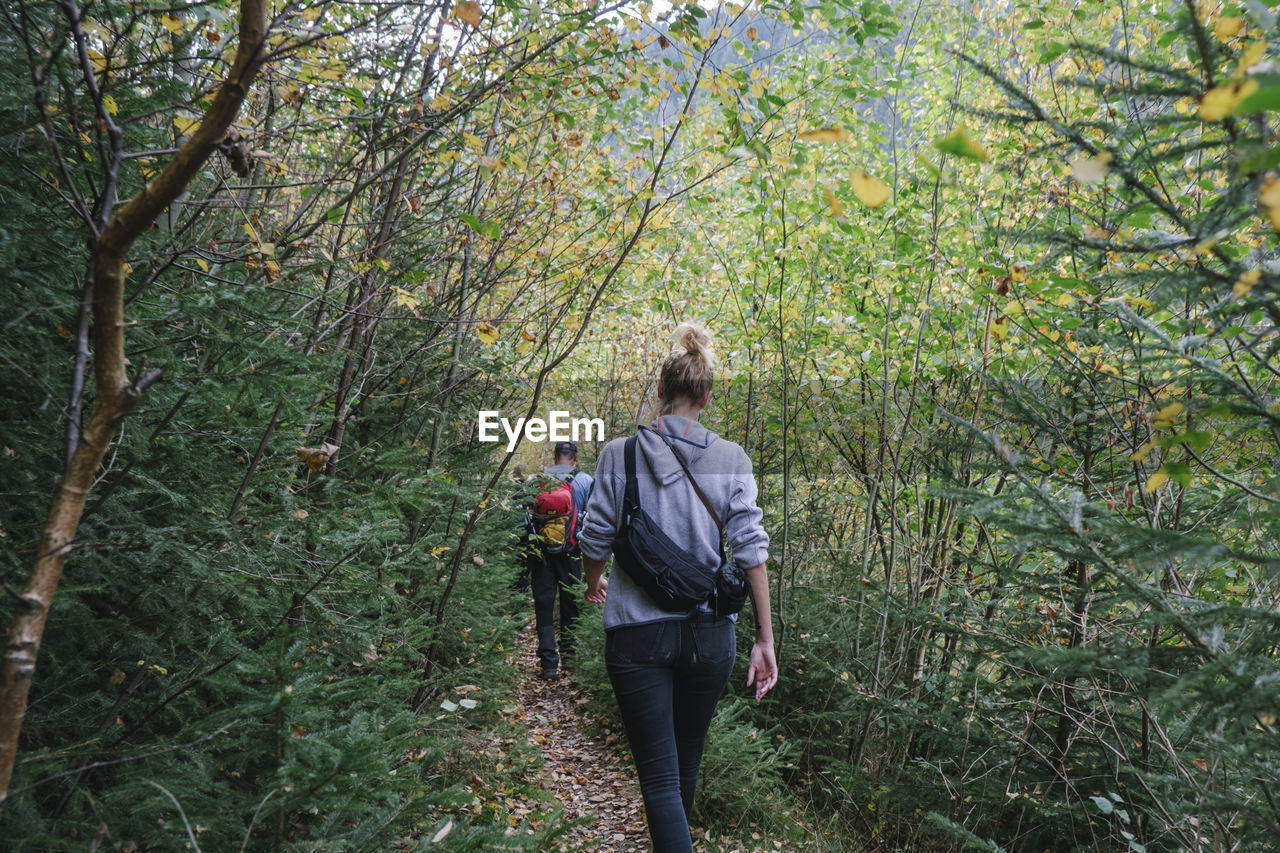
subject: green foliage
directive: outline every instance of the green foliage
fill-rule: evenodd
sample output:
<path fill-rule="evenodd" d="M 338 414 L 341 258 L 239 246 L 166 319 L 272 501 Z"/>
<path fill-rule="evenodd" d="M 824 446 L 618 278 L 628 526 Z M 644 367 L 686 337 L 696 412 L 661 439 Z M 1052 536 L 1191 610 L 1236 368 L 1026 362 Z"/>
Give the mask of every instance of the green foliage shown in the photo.
<path fill-rule="evenodd" d="M 246 511 L 242 529 L 228 528 L 212 516 L 179 530 L 132 521 L 152 511 L 153 491 L 118 492 L 102 510 L 108 517 L 55 612 L 41 660 L 47 679 L 28 712 L 27 747 L 5 824 L 18 849 L 77 849 L 102 821 L 118 843 L 166 848 L 182 842 L 189 822 L 204 850 L 285 845 L 301 849 L 322 838 L 327 849 L 381 849 L 406 839 L 413 828 L 454 821 L 450 844 L 502 839 L 508 827 L 495 811 L 480 809 L 470 786 L 470 766 L 501 782 L 483 763 L 458 765 L 457 756 L 477 754 L 478 730 L 501 730 L 511 677 L 505 658 L 515 630 L 503 575 L 470 574 L 458 583 L 450 613 L 438 630 L 415 597 L 430 551 L 396 551 L 407 531 L 398 495 L 428 484 L 402 479 L 392 487 L 359 494 L 335 483 L 306 519 L 293 519 L 270 502 Z M 439 707 L 463 681 L 485 686 L 449 713 Z M 435 641 L 446 665 L 424 676 L 421 655 Z M 348 558 L 319 561 L 306 556 L 322 547 Z M 418 714 L 407 702 L 417 692 L 424 697 Z M 160 787 L 176 796 L 184 818 Z"/>
<path fill-rule="evenodd" d="M 491 462 L 468 438 L 464 413 L 483 398 L 502 406 L 500 391 L 468 370 L 488 362 L 473 344 L 446 358 L 409 312 L 392 318 L 379 337 L 380 355 L 351 391 L 342 378 L 363 344 L 355 326 L 385 305 L 347 304 L 325 281 L 359 281 L 361 260 L 329 250 L 328 274 L 302 246 L 313 226 L 274 202 L 271 189 L 236 188 L 234 204 L 221 205 L 236 177 L 218 156 L 131 257 L 129 352 L 134 367 L 159 368 L 165 376 L 123 424 L 94 489 L 45 635 L 17 768 L 0 829 L 12 850 L 84 849 L 96 836 L 113 849 L 410 849 L 543 848 L 563 830 L 554 802 L 525 824 L 508 822 L 507 792 L 538 800 L 525 772 L 535 760 L 508 714 L 513 678 L 507 659 L 517 627 L 507 573 L 493 570 L 508 534 L 483 504 Z M 1 478 L 4 583 L 21 586 L 62 461 L 87 239 L 74 214 L 73 188 L 92 200 L 110 163 L 86 154 L 78 127 L 95 139 L 94 108 L 69 50 L 49 51 L 55 73 L 48 122 L 31 124 L 33 92 L 22 40 L 66 42 L 66 19 L 56 7 L 35 5 L 26 24 L 6 16 L 0 131 L 15 165 L 6 172 L 0 243 L 5 263 L 4 412 L 0 414 Z M 107 57 L 111 72 L 98 74 L 132 151 L 169 148 L 205 73 L 218 74 L 215 45 L 235 21 L 214 9 L 167 22 L 107 3 L 84 26 L 89 48 Z M 141 157 L 120 166 L 120 195 L 134 194 L 161 157 Z M 368 270 L 413 269 L 424 245 L 406 238 L 401 254 Z M 277 80 L 253 95 L 242 133 L 265 118 Z M 285 155 L 277 148 L 254 173 L 264 185 L 284 178 Z M 335 420 L 348 427 L 339 467 L 326 465 Z M 456 302 L 464 285 L 445 276 L 434 286 Z M 428 309 L 435 331 L 452 328 L 446 307 Z M 344 9 L 345 21 L 317 27 L 367 27 L 359 12 Z M 459 531 L 475 518 L 464 554 Z"/>
<path fill-rule="evenodd" d="M 721 703 L 713 719 L 702 764 L 694 822 L 726 822 L 738 829 L 749 826 L 773 838 L 785 837 L 795 831 L 790 810 L 793 806 L 783 795 L 783 778 L 796 749 L 774 729 L 758 730 L 748 719 L 749 708 L 743 700 L 735 698 Z"/>
<path fill-rule="evenodd" d="M 1264 849 L 1275 844 L 1277 567 L 1276 254 L 1276 17 L 1257 3 L 1217 10 L 1029 3 L 1017 8 L 825 2 L 708 9 L 685 2 L 656 22 L 637 9 L 606 20 L 572 6 L 482 5 L 479 25 L 442 7 L 414 16 L 378 4 L 309 6 L 274 32 L 273 57 L 237 126 L 255 160 L 247 177 L 233 167 L 230 142 L 132 252 L 128 312 L 131 368 L 165 372 L 123 424 L 93 491 L 48 627 L 2 834 L 15 850 L 84 850 L 100 830 L 115 849 L 547 848 L 565 829 L 554 807 L 513 828 L 502 804 L 510 795 L 539 799 L 525 772 L 537 759 L 507 714 L 514 618 L 504 463 L 473 435 L 478 408 L 523 412 L 562 403 L 626 431 L 643 410 L 671 320 L 709 318 L 729 373 L 703 420 L 750 453 L 766 512 L 782 681 L 764 704 L 726 700 L 709 741 L 698 813 L 717 833 L 799 834 L 810 849 Z M 0 210 L 0 393 L 0 581 L 20 588 L 63 460 L 77 362 L 91 217 L 111 176 L 121 199 L 135 195 L 204 108 L 235 26 L 230 10 L 199 6 L 166 13 L 113 2 L 94 4 L 75 34 L 62 6 L 19 2 L 0 30 L 0 148 L 7 158 Z M 594 609 L 582 618 L 575 677 L 596 694 L 587 716 L 613 720 Z M 94 96 L 72 48 L 80 37 L 100 92 Z M 872 178 L 891 190 L 874 208 L 864 196 Z M 101 110 L 122 126 L 118 162 Z"/>
<path fill-rule="evenodd" d="M 1093 18 L 1082 8 L 1039 7 L 1009 21 L 984 13 L 971 29 L 945 8 L 899 43 L 893 71 L 917 76 L 856 113 L 818 82 L 833 61 L 855 80 L 870 69 L 815 43 L 795 71 L 781 61 L 767 70 L 770 95 L 805 94 L 804 104 L 740 156 L 739 170 L 683 219 L 661 257 L 690 279 L 685 285 L 649 280 L 663 295 L 634 316 L 633 330 L 717 309 L 709 278 L 729 293 L 715 320 L 733 377 L 703 419 L 747 448 L 755 463 L 769 531 L 783 673 L 775 718 L 768 702 L 752 718 L 800 747 L 791 781 L 807 799 L 840 818 L 842 832 L 895 847 L 1179 849 L 1201 845 L 1209 824 L 1244 846 L 1272 844 L 1278 820 L 1262 782 L 1274 762 L 1274 711 L 1263 708 L 1275 676 L 1275 414 L 1271 396 L 1276 313 L 1271 155 L 1276 120 L 1263 101 L 1242 101 L 1249 119 L 1213 118 L 1213 106 L 1246 83 L 1275 48 L 1274 17 L 1258 9 L 1140 11 L 1121 3 Z M 885 174 L 896 175 L 888 216 L 843 203 L 843 169 Z M 966 130 L 933 92 L 969 107 Z M 958 38 L 958 59 L 944 60 L 937 40 Z M 703 247 L 704 236 L 728 231 L 749 236 Z M 990 164 L 935 159 L 937 150 Z"/>

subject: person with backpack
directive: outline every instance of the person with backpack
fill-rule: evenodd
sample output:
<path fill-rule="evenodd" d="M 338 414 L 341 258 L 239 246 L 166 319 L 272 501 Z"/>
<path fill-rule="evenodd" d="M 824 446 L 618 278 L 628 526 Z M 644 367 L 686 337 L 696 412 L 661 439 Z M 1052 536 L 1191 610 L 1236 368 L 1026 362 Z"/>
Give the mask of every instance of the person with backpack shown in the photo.
<path fill-rule="evenodd" d="M 709 401 L 713 380 L 713 359 L 706 327 L 683 324 L 677 329 L 678 349 L 666 358 L 660 369 L 658 417 L 631 437 L 615 439 L 604 448 L 596 467 L 596 484 L 578 540 L 583 556 L 587 601 L 604 604 L 605 660 L 637 770 L 655 853 L 686 853 L 692 849 L 689 824 L 705 741 L 718 700 L 729 679 L 736 652 L 735 613 L 749 593 L 755 615 L 755 641 L 750 653 L 746 682 L 759 701 L 778 681 L 766 565 L 768 545 L 750 460 L 740 446 L 709 431 L 697 421 Z M 615 568 L 609 579 L 604 578 L 605 561 L 612 553 Z"/>
<path fill-rule="evenodd" d="M 534 602 L 540 678 L 551 681 L 558 677 L 563 658 L 570 658 L 572 651 L 572 629 L 579 612 L 575 589 L 582 578 L 582 566 L 578 546 L 578 533 L 593 484 L 592 476 L 577 470 L 578 444 L 572 441 L 561 441 L 554 446 L 554 463 L 531 479 L 537 491 L 526 520 L 526 537 L 524 551 Z M 557 651 L 557 634 L 554 616 L 557 597 L 560 605 L 560 647 Z"/>

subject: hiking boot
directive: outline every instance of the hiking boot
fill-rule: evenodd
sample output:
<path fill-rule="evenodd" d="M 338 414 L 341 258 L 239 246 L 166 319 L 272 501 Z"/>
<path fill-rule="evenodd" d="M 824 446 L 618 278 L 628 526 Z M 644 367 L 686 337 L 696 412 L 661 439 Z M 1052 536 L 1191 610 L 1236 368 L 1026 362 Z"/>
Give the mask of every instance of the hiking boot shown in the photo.
<path fill-rule="evenodd" d="M 558 679 L 558 671 L 554 668 L 542 668 L 538 674 L 538 678 L 545 681 L 550 681 Z"/>

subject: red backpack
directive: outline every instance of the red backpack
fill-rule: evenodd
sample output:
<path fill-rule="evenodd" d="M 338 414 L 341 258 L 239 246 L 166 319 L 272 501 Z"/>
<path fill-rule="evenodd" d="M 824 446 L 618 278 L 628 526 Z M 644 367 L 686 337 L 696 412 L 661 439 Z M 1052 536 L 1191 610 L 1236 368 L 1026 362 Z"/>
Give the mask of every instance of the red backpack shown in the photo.
<path fill-rule="evenodd" d="M 543 490 L 535 497 L 531 519 L 536 541 L 540 551 L 545 554 L 564 554 L 576 547 L 576 531 L 577 515 L 574 511 L 572 497 L 572 481 L 577 472 L 573 472 L 566 480 L 552 480 L 543 484 Z"/>

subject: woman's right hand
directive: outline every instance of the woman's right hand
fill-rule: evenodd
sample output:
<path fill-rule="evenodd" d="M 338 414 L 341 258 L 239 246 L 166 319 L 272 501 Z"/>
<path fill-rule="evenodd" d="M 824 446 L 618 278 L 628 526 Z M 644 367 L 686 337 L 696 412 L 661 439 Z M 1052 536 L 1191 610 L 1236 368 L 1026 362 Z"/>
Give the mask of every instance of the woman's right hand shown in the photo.
<path fill-rule="evenodd" d="M 750 592 L 756 620 L 756 639 L 750 654 L 747 685 L 756 687 L 756 702 L 777 684 L 778 670 L 773 643 L 772 620 L 766 565 L 762 563 L 745 570 L 750 587 Z"/>

